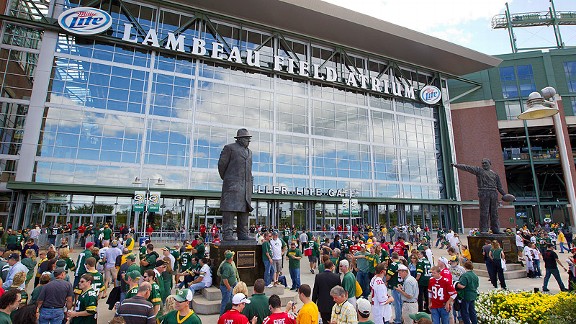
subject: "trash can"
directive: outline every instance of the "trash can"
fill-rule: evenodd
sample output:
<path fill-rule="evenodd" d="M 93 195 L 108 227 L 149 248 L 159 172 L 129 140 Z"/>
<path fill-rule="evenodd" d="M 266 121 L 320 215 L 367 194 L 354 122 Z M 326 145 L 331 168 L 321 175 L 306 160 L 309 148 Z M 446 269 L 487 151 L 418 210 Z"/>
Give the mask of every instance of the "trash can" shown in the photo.
<path fill-rule="evenodd" d="M 149 237 L 143 236 L 139 238 L 139 244 L 141 247 L 144 243 L 148 238 Z"/>

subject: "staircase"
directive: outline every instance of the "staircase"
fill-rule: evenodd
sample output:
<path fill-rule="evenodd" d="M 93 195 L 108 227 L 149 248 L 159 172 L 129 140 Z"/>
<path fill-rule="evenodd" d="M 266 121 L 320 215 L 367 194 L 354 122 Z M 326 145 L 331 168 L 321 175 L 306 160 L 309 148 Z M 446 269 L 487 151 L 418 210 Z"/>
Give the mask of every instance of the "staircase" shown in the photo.
<path fill-rule="evenodd" d="M 528 277 L 524 266 L 520 264 L 512 263 L 507 263 L 507 270 L 503 272 L 505 280 L 524 278 Z M 486 265 L 483 263 L 474 263 L 474 272 L 480 277 L 489 277 L 486 269 Z"/>
<path fill-rule="evenodd" d="M 219 288 L 214 286 L 202 289 L 201 295 L 197 294 L 194 297 L 192 303 L 194 311 L 199 314 L 204 315 L 208 315 L 219 314 L 222 296 Z M 289 300 L 298 302 L 298 295 L 296 291 L 291 291 L 282 286 L 276 286 L 278 287 L 265 288 L 265 294 L 268 296 L 275 294 L 279 296 L 282 302 L 282 306 L 286 306 Z M 251 296 L 253 292 L 253 287 L 249 287 L 249 296 Z"/>

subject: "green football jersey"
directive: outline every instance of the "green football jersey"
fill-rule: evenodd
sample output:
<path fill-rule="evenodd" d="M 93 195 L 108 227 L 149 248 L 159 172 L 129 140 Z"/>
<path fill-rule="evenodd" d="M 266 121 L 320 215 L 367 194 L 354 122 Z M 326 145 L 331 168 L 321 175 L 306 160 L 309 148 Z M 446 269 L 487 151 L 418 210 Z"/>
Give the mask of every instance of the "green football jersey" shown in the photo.
<path fill-rule="evenodd" d="M 94 279 L 92 283 L 92 289 L 97 292 L 99 292 L 105 290 L 103 277 L 101 273 L 97 271 L 93 272 L 86 272 L 91 275 L 92 275 Z"/>
<path fill-rule="evenodd" d="M 86 311 L 92 315 L 88 316 L 76 317 L 71 320 L 71 324 L 97 324 L 97 312 L 98 296 L 98 292 L 92 289 L 88 289 L 79 296 L 74 309 L 77 312 Z"/>
<path fill-rule="evenodd" d="M 139 286 L 137 286 L 132 288 L 131 288 L 127 291 L 125 299 L 127 299 L 136 296 L 137 292 L 138 292 Z"/>
<path fill-rule="evenodd" d="M 192 259 L 193 257 L 191 253 L 189 252 L 185 252 L 181 254 L 180 260 L 181 270 L 182 272 L 190 269 L 192 265 Z"/>

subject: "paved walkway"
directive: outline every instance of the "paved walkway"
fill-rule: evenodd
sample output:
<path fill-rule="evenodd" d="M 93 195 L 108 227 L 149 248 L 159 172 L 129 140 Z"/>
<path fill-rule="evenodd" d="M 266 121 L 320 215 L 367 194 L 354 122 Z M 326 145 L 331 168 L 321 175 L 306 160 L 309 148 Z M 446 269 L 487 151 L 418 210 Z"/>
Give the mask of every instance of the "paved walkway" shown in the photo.
<path fill-rule="evenodd" d="M 518 279 L 507 280 L 507 286 L 509 290 L 531 290 L 542 287 L 543 278 L 537 279 L 524 278 Z M 98 308 L 98 323 L 108 323 L 113 317 L 113 311 L 109 310 L 105 300 L 100 300 Z M 309 264 L 305 257 L 301 263 L 301 284 L 308 284 L 313 288 L 314 279 L 314 275 L 310 273 Z M 479 291 L 484 292 L 494 289 L 488 279 L 480 276 L 480 284 Z M 200 315 L 201 320 L 205 323 L 216 323 L 218 319 L 219 315 Z M 552 277 L 548 287 L 552 295 L 561 291 L 553 277 Z M 449 254 L 444 250 L 433 248 L 434 257 L 436 261 L 439 256 L 446 256 Z M 563 282 L 567 287 L 568 283 L 568 274 L 561 269 L 560 270 Z M 283 273 L 287 275 L 289 287 L 291 283 L 288 272 L 288 262 L 284 262 L 284 266 Z M 557 252 L 563 264 L 565 264 L 565 260 L 569 255 L 565 253 L 561 254 Z M 467 243 L 467 238 L 462 235 L 461 238 L 462 243 Z M 76 261 L 78 251 L 76 250 L 72 257 Z M 303 305 L 298 299 L 297 308 Z M 30 284 L 28 290 L 30 293 L 32 289 Z M 542 267 L 543 275 L 546 273 Z M 160 254 L 160 249 L 157 249 Z"/>

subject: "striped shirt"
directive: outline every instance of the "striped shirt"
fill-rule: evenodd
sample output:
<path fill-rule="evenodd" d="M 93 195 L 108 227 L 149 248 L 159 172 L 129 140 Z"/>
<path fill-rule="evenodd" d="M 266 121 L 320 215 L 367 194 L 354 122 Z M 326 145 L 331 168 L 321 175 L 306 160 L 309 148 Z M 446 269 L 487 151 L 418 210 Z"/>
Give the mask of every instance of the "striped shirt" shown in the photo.
<path fill-rule="evenodd" d="M 127 324 L 156 324 L 156 317 L 154 313 L 154 306 L 148 301 L 143 297 L 139 296 L 135 296 L 124 300 L 123 302 L 118 308 L 116 312 L 116 316 L 122 316 Z"/>

